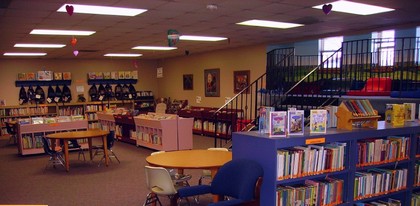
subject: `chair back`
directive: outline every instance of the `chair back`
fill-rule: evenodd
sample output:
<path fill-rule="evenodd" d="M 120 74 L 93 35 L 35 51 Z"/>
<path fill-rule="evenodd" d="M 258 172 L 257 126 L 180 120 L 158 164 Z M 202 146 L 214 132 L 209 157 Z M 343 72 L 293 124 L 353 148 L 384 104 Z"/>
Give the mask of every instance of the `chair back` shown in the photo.
<path fill-rule="evenodd" d="M 53 155 L 54 152 L 53 151 L 50 146 L 49 141 L 46 137 L 42 137 L 43 148 L 45 153 L 49 155 Z"/>
<path fill-rule="evenodd" d="M 213 194 L 229 196 L 246 201 L 252 200 L 256 198 L 255 193 L 257 182 L 263 175 L 263 170 L 260 164 L 252 160 L 244 159 L 235 159 L 228 162 L 221 167 L 216 174 L 211 184 Z"/>
<path fill-rule="evenodd" d="M 109 131 L 109 134 L 107 136 L 107 145 L 108 149 L 111 149 L 113 147 L 115 140 L 114 138 L 115 134 L 114 136 L 114 131 Z"/>
<path fill-rule="evenodd" d="M 8 134 L 12 135 L 16 134 L 16 133 L 13 126 L 8 122 L 5 122 L 6 128 Z"/>
<path fill-rule="evenodd" d="M 177 194 L 177 191 L 174 186 L 171 178 L 169 173 L 165 168 L 161 167 L 145 166 L 146 180 L 146 185 L 149 190 L 158 195 L 173 195 Z"/>

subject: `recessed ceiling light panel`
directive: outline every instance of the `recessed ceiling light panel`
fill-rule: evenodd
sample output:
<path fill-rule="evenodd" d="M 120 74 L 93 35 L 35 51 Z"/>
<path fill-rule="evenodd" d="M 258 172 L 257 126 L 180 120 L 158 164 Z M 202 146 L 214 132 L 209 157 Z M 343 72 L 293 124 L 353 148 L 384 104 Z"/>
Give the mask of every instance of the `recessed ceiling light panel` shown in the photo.
<path fill-rule="evenodd" d="M 181 40 L 199 41 L 220 41 L 228 39 L 225 37 L 218 37 L 204 36 L 200 36 L 186 35 L 182 35 L 178 38 Z"/>
<path fill-rule="evenodd" d="M 67 6 L 73 6 L 74 10 L 73 12 L 75 13 L 90 14 L 107 15 L 124 16 L 135 16 L 147 11 L 146 9 L 125 8 L 119 7 L 100 6 L 90 5 L 70 4 L 64 4 L 56 11 L 59 12 L 67 12 L 66 7 Z"/>
<path fill-rule="evenodd" d="M 143 55 L 141 54 L 136 54 L 128 53 L 130 54 L 118 53 L 107 53 L 109 54 L 105 54 L 104 56 L 111 57 L 138 57 Z"/>
<path fill-rule="evenodd" d="M 259 20 L 253 19 L 255 20 L 242 21 L 244 22 L 236 23 L 240 25 L 251 26 L 256 26 L 261 27 L 276 28 L 285 29 L 297 27 L 301 26 L 305 26 L 303 24 L 299 24 L 283 22 L 272 21 L 264 20 Z"/>
<path fill-rule="evenodd" d="M 176 47 L 172 47 L 156 46 L 135 46 L 137 47 L 133 47 L 132 49 L 145 50 L 173 50 L 178 48 Z"/>
<path fill-rule="evenodd" d="M 46 53 L 17 53 L 11 52 L 7 52 L 2 55 L 7 56 L 44 56 L 48 54 Z"/>
<path fill-rule="evenodd" d="M 15 44 L 14 47 L 25 48 L 62 48 L 66 46 L 65 44 L 33 44 L 21 43 L 17 43 L 19 44 Z"/>
<path fill-rule="evenodd" d="M 326 4 L 332 4 L 332 11 L 362 15 L 369 15 L 386 12 L 392 11 L 396 9 L 394 9 L 378 6 L 354 2 L 341 0 L 342 1 L 337 1 L 329 3 Z M 323 5 L 319 5 L 312 7 L 318 9 L 322 9 L 322 8 L 324 4 Z"/>
<path fill-rule="evenodd" d="M 91 35 L 95 33 L 95 31 L 89 31 L 71 30 L 58 30 L 40 29 L 33 29 L 30 33 L 30 34 L 45 35 L 66 35 L 83 36 L 87 36 Z"/>

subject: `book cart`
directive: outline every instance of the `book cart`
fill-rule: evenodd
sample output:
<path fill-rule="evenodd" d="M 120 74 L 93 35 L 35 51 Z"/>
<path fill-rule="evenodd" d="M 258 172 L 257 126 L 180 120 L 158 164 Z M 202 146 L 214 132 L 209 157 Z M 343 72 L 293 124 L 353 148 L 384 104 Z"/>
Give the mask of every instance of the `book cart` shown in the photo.
<path fill-rule="evenodd" d="M 140 117 L 138 116 L 134 118 L 134 120 L 136 127 L 136 134 L 137 138 L 136 145 L 158 150 L 168 151 L 192 149 L 193 143 L 192 130 L 193 122 L 193 118 L 186 118 L 178 117 L 178 115 L 168 114 L 156 114 L 157 118 L 155 119 Z M 158 118 L 160 117 L 165 117 L 165 119 Z M 154 113 L 148 113 L 153 115 Z"/>
<path fill-rule="evenodd" d="M 19 124 L 18 127 L 17 137 L 18 141 L 18 153 L 21 155 L 41 154 L 45 153 L 43 148 L 42 141 L 42 137 L 52 133 L 71 131 L 88 130 L 88 120 L 77 120 L 79 121 L 63 122 L 39 124 Z M 79 142 L 83 149 L 89 148 L 85 140 L 84 142 Z"/>
<path fill-rule="evenodd" d="M 372 128 L 377 128 L 377 124 L 380 117 L 376 109 L 375 111 L 368 100 L 344 100 L 339 106 L 336 113 L 337 119 L 337 128 L 342 129 L 351 130 L 355 126 L 359 127 Z"/>
<path fill-rule="evenodd" d="M 257 131 L 233 133 L 233 159 L 245 158 L 254 160 L 260 163 L 264 170 L 263 182 L 260 193 L 260 205 L 295 205 L 307 201 L 317 201 L 317 205 L 354 205 L 358 203 L 367 203 L 373 201 L 380 201 L 399 200 L 402 205 L 409 205 L 414 193 L 420 191 L 418 171 L 420 149 L 419 144 L 420 124 L 416 122 L 407 122 L 401 127 L 394 127 L 382 121 L 377 121 L 377 128 L 354 128 L 350 130 L 331 128 L 324 134 L 310 134 L 306 128 L 304 135 L 298 136 L 276 137 L 270 137 Z M 314 161 L 304 155 L 319 154 L 322 147 L 326 151 L 333 151 L 337 149 L 345 153 L 323 161 Z M 325 167 L 318 168 L 319 163 L 324 163 Z M 307 200 L 300 200 L 298 195 L 303 196 Z M 297 159 L 290 159 L 291 154 Z M 284 151 L 290 155 L 285 157 Z M 321 203 L 326 200 L 333 202 Z"/>

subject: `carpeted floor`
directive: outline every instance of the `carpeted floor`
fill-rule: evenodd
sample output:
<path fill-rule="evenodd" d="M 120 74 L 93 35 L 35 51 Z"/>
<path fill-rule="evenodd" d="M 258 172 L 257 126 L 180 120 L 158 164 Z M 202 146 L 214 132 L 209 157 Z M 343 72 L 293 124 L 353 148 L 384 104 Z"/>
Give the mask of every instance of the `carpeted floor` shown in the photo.
<path fill-rule="evenodd" d="M 45 204 L 51 206 L 72 206 L 76 205 L 103 206 L 136 206 L 143 205 L 146 196 L 149 192 L 145 185 L 145 180 L 144 167 L 146 164 L 145 159 L 153 150 L 148 149 L 120 142 L 116 142 L 113 150 L 121 161 L 120 165 L 115 160 L 107 167 L 103 166 L 97 167 L 100 158 L 85 162 L 78 160 L 78 152 L 70 152 L 70 171 L 67 173 L 63 167 L 44 169 L 48 160 L 47 155 L 38 155 L 22 156 L 18 155 L 16 146 L 8 144 L 8 137 L 4 136 L 0 138 L 0 204 Z M 213 138 L 194 135 L 194 149 L 204 149 L 214 146 Z M 192 174 L 193 178 L 190 182 L 191 185 L 196 185 L 202 170 L 186 170 L 185 173 Z M 211 200 L 211 196 L 201 196 L 199 205 L 207 205 Z M 163 205 L 169 205 L 168 197 L 161 197 Z"/>

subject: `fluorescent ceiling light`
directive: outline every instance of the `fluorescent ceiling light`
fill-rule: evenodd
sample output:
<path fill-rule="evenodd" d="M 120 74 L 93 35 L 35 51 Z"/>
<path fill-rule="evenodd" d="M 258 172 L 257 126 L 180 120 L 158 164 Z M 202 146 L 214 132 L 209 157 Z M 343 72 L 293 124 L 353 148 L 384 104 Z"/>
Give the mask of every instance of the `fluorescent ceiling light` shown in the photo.
<path fill-rule="evenodd" d="M 56 11 L 59 12 L 67 12 L 66 7 L 67 6 L 73 6 L 74 10 L 73 12 L 75 13 L 92 14 L 107 15 L 126 16 L 135 16 L 142 13 L 147 11 L 148 10 L 142 9 L 125 8 L 119 7 L 99 6 L 89 5 L 69 4 L 68 4 L 64 4 Z"/>
<path fill-rule="evenodd" d="M 236 23 L 240 25 L 251 26 L 265 27 L 274 28 L 286 29 L 291 28 L 302 26 L 304 26 L 303 24 L 299 24 L 283 22 L 272 21 L 264 20 L 257 20 L 253 19 L 255 20 L 242 21 L 244 22 Z"/>
<path fill-rule="evenodd" d="M 141 54 L 131 54 L 115 53 L 107 53 L 109 54 L 105 54 L 104 56 L 113 57 L 138 57 L 143 55 Z"/>
<path fill-rule="evenodd" d="M 46 53 L 18 53 L 8 52 L 3 54 L 5 55 L 3 56 L 44 56 L 48 54 Z"/>
<path fill-rule="evenodd" d="M 156 46 L 135 46 L 137 47 L 133 47 L 132 49 L 147 50 L 173 50 L 178 48 L 176 47 L 172 47 Z"/>
<path fill-rule="evenodd" d="M 33 29 L 30 33 L 30 34 L 47 35 L 68 35 L 83 36 L 87 36 L 91 35 L 95 33 L 95 31 L 87 31 L 69 30 L 58 30 L 40 29 Z"/>
<path fill-rule="evenodd" d="M 29 48 L 62 48 L 66 46 L 65 44 L 29 44 L 23 43 L 19 44 L 20 43 L 16 44 L 15 43 L 14 47 Z"/>
<path fill-rule="evenodd" d="M 392 11 L 396 9 L 394 9 L 378 6 L 370 5 L 368 4 L 358 3 L 347 1 L 341 0 L 343 1 L 337 1 L 330 3 L 326 3 L 332 5 L 332 11 L 362 15 L 369 15 L 386 12 Z M 322 5 L 314 6 L 313 8 L 319 9 L 323 9 L 322 8 L 324 4 Z"/>
<path fill-rule="evenodd" d="M 178 38 L 181 40 L 185 40 L 198 41 L 220 41 L 228 39 L 225 37 L 218 37 L 202 36 L 198 36 L 186 35 L 182 35 Z"/>

